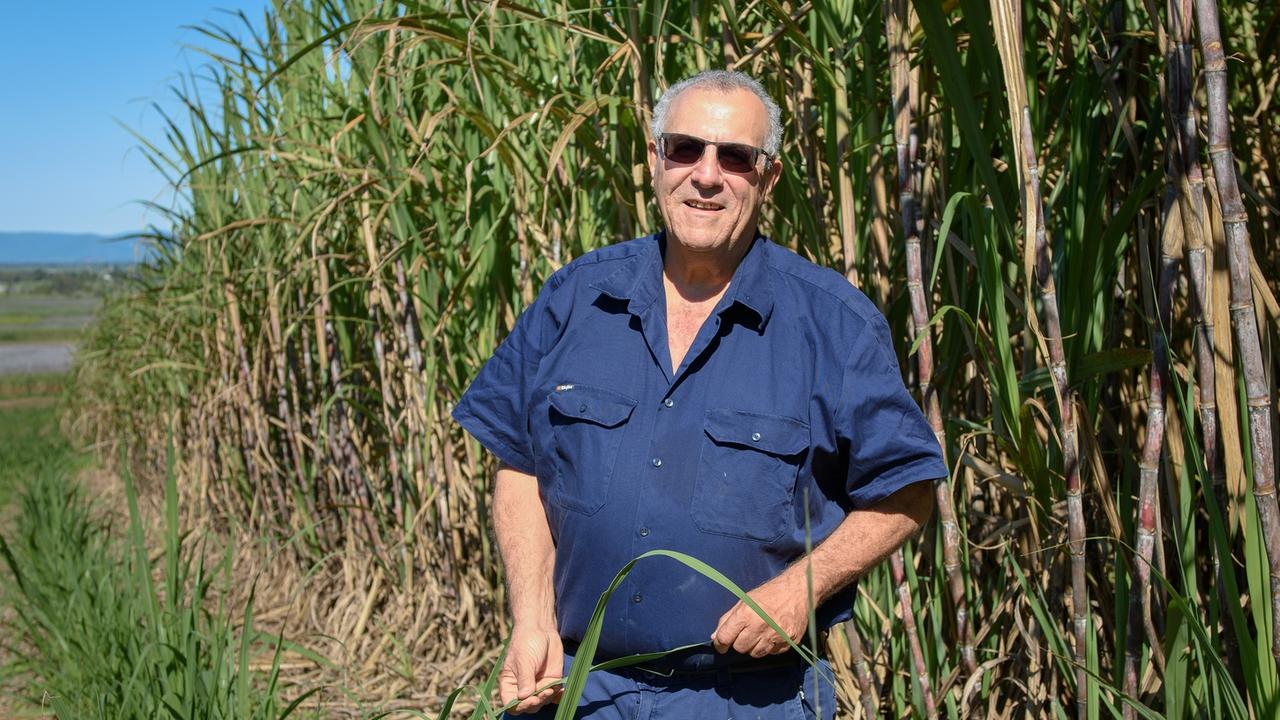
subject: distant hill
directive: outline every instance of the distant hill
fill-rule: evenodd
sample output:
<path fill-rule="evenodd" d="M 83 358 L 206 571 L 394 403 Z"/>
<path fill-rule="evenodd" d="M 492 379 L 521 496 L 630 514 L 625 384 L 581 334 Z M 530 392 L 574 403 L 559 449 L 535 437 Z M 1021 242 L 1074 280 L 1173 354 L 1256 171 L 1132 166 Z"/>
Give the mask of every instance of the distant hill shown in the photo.
<path fill-rule="evenodd" d="M 130 264 L 142 259 L 143 249 L 138 241 L 114 239 L 122 236 L 111 236 L 48 232 L 0 232 L 0 265 L 98 264 Z"/>

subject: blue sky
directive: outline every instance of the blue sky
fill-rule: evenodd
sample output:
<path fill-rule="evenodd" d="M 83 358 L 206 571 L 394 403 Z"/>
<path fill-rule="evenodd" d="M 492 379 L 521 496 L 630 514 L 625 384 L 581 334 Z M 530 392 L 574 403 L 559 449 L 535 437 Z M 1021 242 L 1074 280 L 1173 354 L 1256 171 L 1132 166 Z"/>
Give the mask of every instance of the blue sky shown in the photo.
<path fill-rule="evenodd" d="M 5 39 L 0 45 L 0 219 L 0 231 L 57 231 L 114 234 L 143 228 L 147 222 L 160 221 L 135 201 L 173 202 L 161 176 L 136 148 L 137 142 L 120 122 L 149 138 L 162 139 L 162 122 L 150 104 L 156 101 L 172 113 L 179 109 L 169 89 L 183 74 L 204 64 L 200 54 L 183 46 L 204 44 L 203 35 L 182 26 L 211 21 L 239 32 L 241 20 L 220 10 L 243 10 L 259 24 L 267 0 L 131 0 L 107 2 L 100 0 L 44 0 L 5 4 Z"/>

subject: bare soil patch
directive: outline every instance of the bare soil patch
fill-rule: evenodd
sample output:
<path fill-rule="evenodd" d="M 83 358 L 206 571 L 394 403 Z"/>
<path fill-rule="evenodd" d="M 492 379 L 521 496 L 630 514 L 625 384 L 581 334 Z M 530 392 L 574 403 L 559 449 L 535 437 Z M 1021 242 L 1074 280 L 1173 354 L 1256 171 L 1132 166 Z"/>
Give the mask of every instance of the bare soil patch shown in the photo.
<path fill-rule="evenodd" d="M 51 396 L 36 396 L 30 397 L 0 399 L 0 411 L 41 407 L 47 407 L 56 404 L 58 398 Z"/>

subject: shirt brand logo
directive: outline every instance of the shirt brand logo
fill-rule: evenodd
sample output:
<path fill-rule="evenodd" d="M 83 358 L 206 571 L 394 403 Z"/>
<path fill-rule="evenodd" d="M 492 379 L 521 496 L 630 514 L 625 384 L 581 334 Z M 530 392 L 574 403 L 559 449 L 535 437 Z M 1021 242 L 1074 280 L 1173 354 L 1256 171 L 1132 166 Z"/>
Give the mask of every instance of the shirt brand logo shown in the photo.
<path fill-rule="evenodd" d="M 555 387 L 555 392 L 561 392 L 571 390 L 574 388 L 574 384 L 560 384 Z"/>

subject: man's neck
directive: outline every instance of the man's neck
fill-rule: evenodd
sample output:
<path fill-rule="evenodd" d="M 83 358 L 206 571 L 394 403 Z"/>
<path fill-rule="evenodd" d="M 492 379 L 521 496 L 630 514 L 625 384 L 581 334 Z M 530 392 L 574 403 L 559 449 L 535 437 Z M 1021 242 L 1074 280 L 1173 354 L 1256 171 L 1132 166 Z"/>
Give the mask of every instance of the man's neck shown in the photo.
<path fill-rule="evenodd" d="M 687 250 L 675 239 L 668 237 L 664 259 L 664 278 L 687 301 L 698 302 L 717 297 L 725 290 L 739 264 L 754 240 L 754 232 L 751 237 L 734 243 L 723 252 L 712 252 L 698 253 Z"/>

